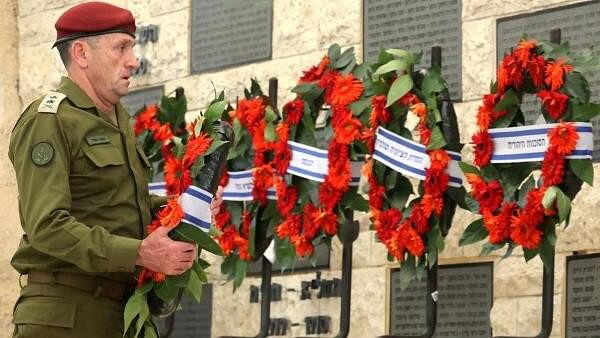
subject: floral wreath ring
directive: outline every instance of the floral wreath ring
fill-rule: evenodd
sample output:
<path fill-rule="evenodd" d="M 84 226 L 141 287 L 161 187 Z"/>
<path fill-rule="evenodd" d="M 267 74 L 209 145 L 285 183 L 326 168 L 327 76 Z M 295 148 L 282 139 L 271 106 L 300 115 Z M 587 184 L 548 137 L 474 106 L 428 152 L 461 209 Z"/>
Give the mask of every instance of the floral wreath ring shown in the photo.
<path fill-rule="evenodd" d="M 275 160 L 282 160 L 276 171 L 275 185 L 277 198 L 277 207 L 281 220 L 275 229 L 280 248 L 286 247 L 297 256 L 313 255 L 315 245 L 322 243 L 330 243 L 331 238 L 338 233 L 339 226 L 345 220 L 344 209 L 367 211 L 367 201 L 351 186 L 352 176 L 352 161 L 357 161 L 360 154 L 366 154 L 367 148 L 363 141 L 367 129 L 368 113 L 363 110 L 357 111 L 363 92 L 363 87 L 353 48 L 349 48 L 342 52 L 339 45 L 333 44 L 318 65 L 312 67 L 304 72 L 293 92 L 297 93 L 297 98 L 285 104 L 283 110 L 283 120 L 278 127 L 278 136 L 290 146 L 275 148 Z M 293 154 L 305 153 L 314 156 L 306 162 L 323 163 L 327 161 L 325 174 L 325 164 L 311 172 L 309 167 L 301 168 L 290 163 Z M 319 142 L 316 133 L 316 128 L 322 128 L 327 146 L 327 152 L 317 148 Z M 286 173 L 293 174 L 290 185 L 284 178 Z M 320 177 L 320 184 L 315 177 Z"/>
<path fill-rule="evenodd" d="M 371 129 L 370 151 L 375 154 L 367 167 L 366 174 L 369 185 L 369 203 L 373 227 L 379 239 L 387 248 L 389 257 L 402 262 L 401 271 L 405 269 L 413 278 L 425 268 L 427 260 L 430 265 L 436 262 L 438 252 L 442 249 L 447 224 L 454 212 L 457 200 L 449 195 L 449 182 L 461 173 L 450 176 L 448 169 L 452 159 L 446 149 L 460 151 L 458 131 L 443 128 L 443 121 L 456 117 L 446 109 L 440 112 L 441 100 L 448 99 L 446 88 L 438 67 L 434 67 L 425 73 L 412 71 L 413 64 L 417 63 L 419 57 L 402 50 L 391 49 L 381 53 L 378 60 L 370 66 L 373 72 L 368 90 L 372 90 L 370 123 Z M 379 155 L 392 148 L 380 144 L 395 137 L 409 147 L 413 144 L 410 124 L 414 125 L 419 137 L 419 146 L 423 147 L 430 164 L 424 171 L 424 178 L 420 183 L 418 196 L 406 205 L 413 192 L 412 184 L 401 172 L 402 165 L 409 160 L 394 166 L 392 156 Z M 457 182 L 452 189 L 464 192 L 462 186 Z M 427 253 L 427 259 L 421 258 Z"/>
<path fill-rule="evenodd" d="M 471 137 L 474 147 L 476 168 L 461 162 L 461 167 L 472 189 L 466 199 L 472 211 L 483 216 L 468 226 L 459 243 L 465 245 L 488 238 L 489 243 L 484 244 L 482 255 L 508 245 L 507 256 L 515 246 L 522 246 L 527 261 L 538 254 L 546 265 L 554 251 L 556 225 L 569 220 L 572 198 L 577 194 L 583 181 L 591 185 L 593 178 L 593 169 L 591 161 L 591 150 L 578 150 L 578 143 L 582 130 L 591 133 L 591 125 L 584 124 L 599 113 L 600 105 L 589 102 L 589 87 L 581 72 L 598 66 L 598 59 L 588 54 L 569 53 L 567 44 L 560 45 L 532 40 L 521 40 L 511 54 L 506 54 L 498 68 L 497 82 L 492 84 L 491 94 L 485 94 L 477 115 L 477 132 Z M 543 144 L 548 144 L 541 162 L 499 163 L 498 156 L 494 154 L 494 142 L 492 136 L 499 132 L 497 128 L 514 127 L 524 124 L 524 117 L 520 107 L 524 93 L 536 95 L 541 101 L 546 122 L 557 124 L 540 126 L 547 127 L 547 137 Z M 541 177 L 536 181 L 534 171 L 541 168 Z"/>

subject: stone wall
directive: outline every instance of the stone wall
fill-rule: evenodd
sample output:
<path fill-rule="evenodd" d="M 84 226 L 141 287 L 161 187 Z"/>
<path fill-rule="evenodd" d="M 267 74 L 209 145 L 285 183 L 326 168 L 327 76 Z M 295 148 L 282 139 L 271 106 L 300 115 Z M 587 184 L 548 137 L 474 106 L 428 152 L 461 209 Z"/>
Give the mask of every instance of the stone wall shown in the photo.
<path fill-rule="evenodd" d="M 137 47 L 139 54 L 150 60 L 151 67 L 148 73 L 137 78 L 134 83 L 135 88 L 163 84 L 167 93 L 181 85 L 186 89 L 190 109 L 196 113 L 212 99 L 213 85 L 219 90 L 224 89 L 230 99 L 240 95 L 252 76 L 266 88 L 269 77 L 279 78 L 279 104 L 292 97 L 290 92 L 302 70 L 317 62 L 332 43 L 355 48 L 360 57 L 361 51 L 362 0 L 274 0 L 272 59 L 211 72 L 194 75 L 190 73 L 189 21 L 191 0 L 162 1 L 156 0 L 113 0 L 112 3 L 130 8 L 141 25 L 160 25 L 160 36 L 158 42 Z M 6 242 L 0 251 L 4 262 L 8 261 L 16 245 L 19 232 L 14 178 L 5 158 L 8 134 L 19 109 L 58 84 L 62 67 L 55 51 L 50 49 L 54 36 L 53 23 L 60 14 L 78 0 L 20 0 L 17 11 L 14 0 L 0 4 L 1 30 L 16 33 L 0 36 L 1 46 L 15 46 L 0 55 L 0 67 L 7 76 L 0 78 L 0 106 L 4 108 L 0 114 L 1 151 L 1 196 L 7 211 L 0 216 L 5 222 L 3 233 Z M 458 212 L 440 263 L 494 261 L 494 306 L 491 316 L 495 335 L 536 335 L 539 329 L 539 314 L 541 306 L 541 263 L 538 258 L 525 265 L 521 252 L 517 250 L 512 257 L 501 261 L 499 256 L 478 257 L 481 246 L 457 247 L 458 237 L 474 217 L 464 212 Z M 462 46 L 463 101 L 456 104 L 462 140 L 467 144 L 475 126 L 475 116 L 480 98 L 488 89 L 489 82 L 494 78 L 496 58 L 495 39 L 496 19 L 500 18 L 578 2 L 553 0 L 462 0 L 463 41 Z M 394 266 L 387 263 L 385 251 L 363 222 L 363 231 L 355 245 L 354 254 L 352 313 L 350 338 L 372 337 L 386 333 L 386 285 L 388 269 Z M 600 212 L 595 207 L 600 188 L 585 187 L 575 201 L 570 228 L 560 231 L 557 247 L 556 289 L 553 337 L 560 337 L 563 318 L 565 257 L 576 250 L 600 251 Z M 211 258 L 214 263 L 212 270 L 214 289 L 213 337 L 224 335 L 254 335 L 258 330 L 259 304 L 249 304 L 249 285 L 260 285 L 260 278 L 249 277 L 234 295 L 231 284 L 225 284 L 219 273 L 219 261 Z M 323 299 L 299 300 L 300 281 L 315 278 L 313 272 L 273 277 L 273 281 L 283 285 L 283 300 L 272 304 L 271 317 L 285 317 L 296 323 L 303 323 L 304 316 L 331 315 L 334 334 L 339 324 L 339 298 Z M 0 270 L 0 326 L 6 337 L 11 330 L 10 321 L 11 306 L 17 294 L 16 275 L 6 263 Z M 324 272 L 322 278 L 340 277 L 341 273 L 341 244 L 334 242 L 330 270 Z M 292 327 L 289 337 L 304 335 L 303 325 Z M 600 171 L 595 170 L 596 182 Z"/>
<path fill-rule="evenodd" d="M 8 263 L 12 254 L 17 246 L 20 234 L 17 200 L 16 184 L 13 173 L 7 156 L 10 133 L 13 125 L 20 112 L 22 105 L 18 92 L 19 74 L 19 61 L 18 57 L 19 43 L 18 28 L 17 24 L 18 6 L 16 0 L 0 1 L 0 31 L 4 33 L 0 35 L 0 150 L 0 203 L 3 207 L 3 212 L 0 213 L 0 236 L 3 240 L 0 250 L 0 254 L 3 264 L 0 265 L 0 280 L 3 281 L 0 290 L 0 332 L 3 337 L 12 332 L 12 326 L 10 320 L 12 313 L 12 308 L 18 291 L 17 274 Z"/>

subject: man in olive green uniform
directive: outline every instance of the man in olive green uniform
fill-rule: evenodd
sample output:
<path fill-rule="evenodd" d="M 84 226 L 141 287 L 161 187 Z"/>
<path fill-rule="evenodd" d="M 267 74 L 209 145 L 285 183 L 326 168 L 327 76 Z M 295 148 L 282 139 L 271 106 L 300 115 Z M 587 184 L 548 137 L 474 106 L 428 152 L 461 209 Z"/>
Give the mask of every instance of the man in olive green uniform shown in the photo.
<path fill-rule="evenodd" d="M 118 101 L 127 93 L 131 75 L 139 65 L 134 53 L 135 21 L 129 10 L 103 3 L 93 2 L 75 6 L 64 13 L 57 21 L 57 46 L 68 73 L 57 89 L 30 104 L 17 122 L 12 134 L 9 153 L 17 178 L 19 193 L 20 220 L 25 233 L 11 263 L 21 275 L 22 289 L 14 311 L 15 337 L 53 337 L 102 338 L 123 337 L 123 309 L 136 265 L 172 275 L 179 274 L 189 269 L 197 254 L 195 245 L 171 240 L 163 227 L 142 240 L 145 226 L 150 223 L 152 202 L 147 189 L 147 173 L 149 163 L 132 135 L 127 113 Z"/>

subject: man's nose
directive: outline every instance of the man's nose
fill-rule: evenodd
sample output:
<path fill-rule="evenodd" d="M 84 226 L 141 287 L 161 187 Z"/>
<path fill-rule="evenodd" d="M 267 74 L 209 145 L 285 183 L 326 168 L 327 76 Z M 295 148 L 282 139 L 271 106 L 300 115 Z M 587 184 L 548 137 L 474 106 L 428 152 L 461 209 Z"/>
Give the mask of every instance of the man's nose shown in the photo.
<path fill-rule="evenodd" d="M 132 72 L 136 71 L 140 66 L 140 64 L 139 57 L 136 57 L 135 55 L 131 55 L 133 56 L 129 58 L 127 64 L 126 62 L 126 67 L 130 69 L 131 69 Z"/>

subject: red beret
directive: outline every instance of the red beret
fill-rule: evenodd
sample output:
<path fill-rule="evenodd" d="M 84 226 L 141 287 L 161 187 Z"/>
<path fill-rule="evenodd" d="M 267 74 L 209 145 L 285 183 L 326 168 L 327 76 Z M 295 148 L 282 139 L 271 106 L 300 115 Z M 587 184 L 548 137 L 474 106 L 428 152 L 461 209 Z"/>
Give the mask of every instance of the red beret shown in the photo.
<path fill-rule="evenodd" d="M 53 46 L 61 42 L 81 37 L 120 32 L 128 34 L 135 38 L 135 33 L 136 29 L 135 20 L 132 14 L 129 10 L 106 3 L 100 2 L 87 2 L 75 6 L 69 9 L 60 16 L 55 25 L 57 33 L 57 39 Z"/>

